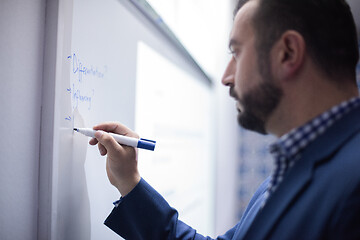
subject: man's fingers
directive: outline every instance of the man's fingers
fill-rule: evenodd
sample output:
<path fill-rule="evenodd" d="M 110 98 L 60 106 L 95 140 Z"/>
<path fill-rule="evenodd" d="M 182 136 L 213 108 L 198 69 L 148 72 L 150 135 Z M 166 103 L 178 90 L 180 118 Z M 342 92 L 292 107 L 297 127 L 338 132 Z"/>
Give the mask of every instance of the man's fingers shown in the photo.
<path fill-rule="evenodd" d="M 99 151 L 102 156 L 105 156 L 107 153 L 107 151 L 105 147 L 100 143 L 99 142 L 98 147 Z"/>
<path fill-rule="evenodd" d="M 99 141 L 95 138 L 92 138 L 89 142 L 90 145 L 96 145 L 98 142 Z"/>
<path fill-rule="evenodd" d="M 96 145 L 97 143 L 99 151 L 102 156 L 105 156 L 107 153 L 107 151 L 105 147 L 100 143 L 99 142 L 96 138 L 92 138 L 89 142 L 90 145 Z"/>
<path fill-rule="evenodd" d="M 108 152 L 117 151 L 121 150 L 122 147 L 118 144 L 114 138 L 107 133 L 103 131 L 100 130 L 95 133 L 95 137 L 99 143 L 98 144 L 101 155 L 105 155 Z"/>
<path fill-rule="evenodd" d="M 116 122 L 106 122 L 101 124 L 100 124 L 93 127 L 94 130 L 102 130 L 106 132 L 112 132 L 118 134 L 127 136 L 134 137 L 138 138 L 139 136 L 124 125 L 120 123 Z"/>
<path fill-rule="evenodd" d="M 93 127 L 94 130 L 98 130 L 95 133 L 95 138 L 91 139 L 89 142 L 90 145 L 98 145 L 99 151 L 102 156 L 108 154 L 113 155 L 124 154 L 127 150 L 128 146 L 123 146 L 120 144 L 111 136 L 107 133 L 110 132 L 115 133 L 121 135 L 139 138 L 139 136 L 124 125 L 120 123 L 116 122 L 106 122 Z"/>

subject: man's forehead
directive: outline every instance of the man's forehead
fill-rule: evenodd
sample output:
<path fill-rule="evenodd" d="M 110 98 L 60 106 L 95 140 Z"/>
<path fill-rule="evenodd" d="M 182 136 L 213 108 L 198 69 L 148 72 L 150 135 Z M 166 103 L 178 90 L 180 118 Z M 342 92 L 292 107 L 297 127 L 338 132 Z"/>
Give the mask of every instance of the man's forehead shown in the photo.
<path fill-rule="evenodd" d="M 236 44 L 238 40 L 237 40 L 236 36 L 238 36 L 242 34 L 245 34 L 252 30 L 252 18 L 258 4 L 256 0 L 252 0 L 248 2 L 247 2 L 244 6 L 240 8 L 235 17 L 233 27 L 230 36 L 230 41 L 229 45 L 232 44 Z"/>
<path fill-rule="evenodd" d="M 252 0 L 248 2 L 239 9 L 235 16 L 234 22 L 234 26 L 236 23 L 237 25 L 241 23 L 251 21 L 252 18 L 258 5 L 258 1 L 254 0 Z"/>

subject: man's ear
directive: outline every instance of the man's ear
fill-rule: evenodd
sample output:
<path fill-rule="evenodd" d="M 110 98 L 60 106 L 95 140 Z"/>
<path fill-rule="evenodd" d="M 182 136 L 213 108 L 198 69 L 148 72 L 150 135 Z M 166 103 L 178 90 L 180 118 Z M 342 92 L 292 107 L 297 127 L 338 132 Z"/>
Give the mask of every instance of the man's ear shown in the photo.
<path fill-rule="evenodd" d="M 272 52 L 272 66 L 275 74 L 277 74 L 280 79 L 288 79 L 296 75 L 303 65 L 304 61 L 306 48 L 306 44 L 304 39 L 301 34 L 300 35 L 297 31 L 289 30 L 285 32 L 280 38 L 274 45 Z"/>

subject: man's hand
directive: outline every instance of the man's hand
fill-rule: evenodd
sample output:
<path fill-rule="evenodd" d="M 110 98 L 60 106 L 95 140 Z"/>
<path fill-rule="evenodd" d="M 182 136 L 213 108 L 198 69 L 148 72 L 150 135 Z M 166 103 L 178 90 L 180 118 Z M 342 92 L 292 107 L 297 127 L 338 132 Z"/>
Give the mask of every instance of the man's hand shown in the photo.
<path fill-rule="evenodd" d="M 107 155 L 106 166 L 107 174 L 111 184 L 115 186 L 119 191 L 122 196 L 126 195 L 137 185 L 140 180 L 140 175 L 138 171 L 137 162 L 137 149 L 128 146 L 120 145 L 113 137 L 105 132 L 110 132 L 131 137 L 140 138 L 137 134 L 129 129 L 125 126 L 119 123 L 113 122 L 106 122 L 93 127 L 94 130 L 98 130 L 95 134 L 95 138 L 91 139 L 89 143 L 92 145 L 98 145 L 99 151 L 102 156 Z"/>

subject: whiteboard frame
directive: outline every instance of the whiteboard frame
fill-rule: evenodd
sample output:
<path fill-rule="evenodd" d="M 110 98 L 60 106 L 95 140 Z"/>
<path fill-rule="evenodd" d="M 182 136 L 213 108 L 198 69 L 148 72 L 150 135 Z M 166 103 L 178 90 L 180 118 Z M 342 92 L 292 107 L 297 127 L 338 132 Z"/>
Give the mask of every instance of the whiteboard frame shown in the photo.
<path fill-rule="evenodd" d="M 129 0 L 151 23 L 155 25 L 158 30 L 181 52 L 193 65 L 197 67 L 204 77 L 208 80 L 210 84 L 213 84 L 213 81 L 209 76 L 199 64 L 192 56 L 189 52 L 180 41 L 178 38 L 168 26 L 161 17 L 151 6 L 146 0 Z"/>
<path fill-rule="evenodd" d="M 56 143 L 56 113 L 55 109 L 56 103 L 56 84 L 61 78 L 63 43 L 65 19 L 64 15 L 66 4 L 73 4 L 73 0 L 46 0 L 45 36 L 44 59 L 43 84 L 42 89 L 41 123 L 40 148 L 39 181 L 39 196 L 38 219 L 38 239 L 43 240 L 56 239 L 56 208 L 53 207 L 57 205 L 57 190 L 56 174 L 53 170 L 56 157 L 54 150 Z"/>

